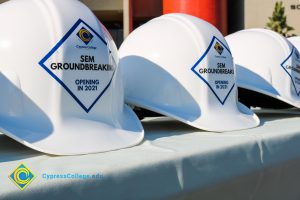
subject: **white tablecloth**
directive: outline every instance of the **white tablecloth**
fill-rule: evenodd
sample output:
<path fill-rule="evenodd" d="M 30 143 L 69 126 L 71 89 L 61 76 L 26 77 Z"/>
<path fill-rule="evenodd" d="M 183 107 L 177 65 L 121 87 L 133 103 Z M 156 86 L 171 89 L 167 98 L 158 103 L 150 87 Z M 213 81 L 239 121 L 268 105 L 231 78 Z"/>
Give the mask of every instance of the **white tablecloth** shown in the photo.
<path fill-rule="evenodd" d="M 122 199 L 135 200 L 152 199 L 219 199 L 242 200 L 253 199 L 257 200 L 300 199 L 300 118 L 300 114 L 291 113 L 284 113 L 260 114 L 261 123 L 259 127 L 247 130 L 219 133 L 207 132 L 195 129 L 180 122 L 164 117 L 143 119 L 145 131 L 145 139 L 143 143 L 134 147 L 105 153 L 77 156 L 48 156 L 32 150 L 10 139 L 4 135 L 0 135 L 0 199 L 16 199 L 29 200 L 38 199 L 47 200 L 70 199 L 74 200 L 81 199 Z M 26 189 L 21 192 L 7 176 L 22 162 L 37 176 Z M 51 174 L 101 174 L 101 178 L 84 180 L 80 179 L 57 179 L 47 180 L 42 177 L 44 173 Z M 80 148 L 80 144 L 69 144 L 76 145 Z"/>

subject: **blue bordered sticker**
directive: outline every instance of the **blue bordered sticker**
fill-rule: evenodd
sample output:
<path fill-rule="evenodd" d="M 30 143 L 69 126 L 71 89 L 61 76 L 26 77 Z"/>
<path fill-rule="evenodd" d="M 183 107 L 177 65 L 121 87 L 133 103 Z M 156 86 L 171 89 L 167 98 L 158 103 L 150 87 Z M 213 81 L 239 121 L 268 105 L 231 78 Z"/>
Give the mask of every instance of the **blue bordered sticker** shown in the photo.
<path fill-rule="evenodd" d="M 281 63 L 281 66 L 290 78 L 291 80 L 293 89 L 296 95 L 299 96 L 300 94 L 300 55 L 298 51 L 295 47 L 293 47 L 291 52 L 287 58 Z"/>
<path fill-rule="evenodd" d="M 92 27 L 82 20 L 80 18 L 66 33 L 63 37 L 42 59 L 39 64 L 53 79 L 57 81 L 78 104 L 83 109 L 88 113 L 103 95 L 111 84 L 116 65 L 109 49 L 109 45 L 105 39 L 103 32 L 96 32 Z"/>
<path fill-rule="evenodd" d="M 193 66 L 191 69 L 209 88 L 214 95 L 221 104 L 224 105 L 228 97 L 233 89 L 235 85 L 234 74 L 234 68 L 231 53 L 228 47 L 220 40 L 216 37 L 214 35 L 208 47 L 200 58 Z"/>

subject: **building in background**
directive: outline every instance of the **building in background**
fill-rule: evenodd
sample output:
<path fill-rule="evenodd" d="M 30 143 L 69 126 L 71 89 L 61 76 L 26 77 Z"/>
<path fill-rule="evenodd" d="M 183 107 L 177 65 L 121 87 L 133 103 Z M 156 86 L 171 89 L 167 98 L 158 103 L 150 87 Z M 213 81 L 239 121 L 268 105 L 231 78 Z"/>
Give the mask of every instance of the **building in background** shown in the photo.
<path fill-rule="evenodd" d="M 121 44 L 123 40 L 123 0 L 80 0 L 89 7 L 94 13 L 97 17 L 105 26 L 109 31 L 117 44 Z"/>
<path fill-rule="evenodd" d="M 272 14 L 276 1 L 277 0 L 244 0 L 244 27 L 246 28 L 265 27 L 268 20 L 268 17 L 272 16 Z M 285 12 L 287 17 L 287 21 L 288 25 L 293 27 L 295 30 L 290 32 L 293 34 L 300 35 L 300 0 L 281 0 L 283 3 L 285 7 Z"/>
<path fill-rule="evenodd" d="M 99 19 L 109 30 L 116 42 L 117 46 L 121 44 L 124 38 L 135 28 L 155 17 L 162 15 L 163 13 L 178 12 L 183 12 L 195 15 L 208 21 L 213 24 L 225 35 L 246 28 L 256 28 L 254 27 L 264 28 L 268 21 L 268 17 L 272 16 L 273 9 L 277 0 L 80 0 L 84 3 L 92 10 Z M 296 29 L 290 33 L 300 35 L 300 0 L 281 0 L 285 7 L 288 25 L 289 25 Z M 0 0 L 0 3 L 7 1 L 5 0 Z"/>

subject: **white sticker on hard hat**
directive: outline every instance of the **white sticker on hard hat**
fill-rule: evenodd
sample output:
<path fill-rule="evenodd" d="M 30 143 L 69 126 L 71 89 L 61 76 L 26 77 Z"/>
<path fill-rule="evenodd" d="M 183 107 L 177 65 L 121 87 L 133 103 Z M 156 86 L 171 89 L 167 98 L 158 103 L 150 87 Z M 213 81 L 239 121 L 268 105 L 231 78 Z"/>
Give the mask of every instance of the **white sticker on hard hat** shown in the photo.
<path fill-rule="evenodd" d="M 292 51 L 288 57 L 281 63 L 281 66 L 291 79 L 294 90 L 296 95 L 299 96 L 300 94 L 300 55 L 298 51 L 294 46 L 292 50 Z"/>
<path fill-rule="evenodd" d="M 105 92 L 111 83 L 115 69 L 112 63 L 115 62 L 111 54 L 107 43 L 103 38 L 103 33 L 98 33 L 91 27 L 80 18 L 53 48 L 39 63 L 76 101 L 86 112 L 89 112 Z"/>
<path fill-rule="evenodd" d="M 234 73 L 233 62 L 230 50 L 220 40 L 214 36 L 211 41 L 208 47 L 204 53 L 200 58 L 194 65 L 191 70 L 209 87 L 212 92 L 216 97 L 221 104 L 223 105 L 234 87 L 235 83 L 234 78 Z"/>

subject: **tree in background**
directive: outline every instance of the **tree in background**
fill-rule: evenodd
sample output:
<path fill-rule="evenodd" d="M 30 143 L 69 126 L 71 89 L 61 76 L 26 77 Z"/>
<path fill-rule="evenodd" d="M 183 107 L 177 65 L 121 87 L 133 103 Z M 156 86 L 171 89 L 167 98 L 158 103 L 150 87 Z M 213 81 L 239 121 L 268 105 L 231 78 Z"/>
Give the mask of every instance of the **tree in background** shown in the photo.
<path fill-rule="evenodd" d="M 294 28 L 288 25 L 287 22 L 287 18 L 285 14 L 285 8 L 282 1 L 278 2 L 276 2 L 275 7 L 273 12 L 272 17 L 269 17 L 269 22 L 266 24 L 267 28 L 268 28 L 276 32 L 277 32 L 285 37 L 289 37 L 294 35 L 287 34 L 291 31 L 295 29 Z"/>

